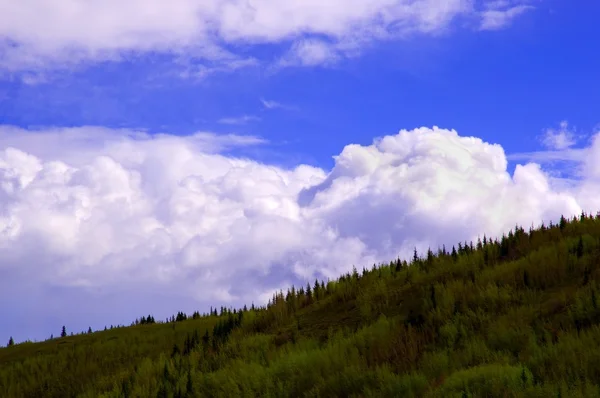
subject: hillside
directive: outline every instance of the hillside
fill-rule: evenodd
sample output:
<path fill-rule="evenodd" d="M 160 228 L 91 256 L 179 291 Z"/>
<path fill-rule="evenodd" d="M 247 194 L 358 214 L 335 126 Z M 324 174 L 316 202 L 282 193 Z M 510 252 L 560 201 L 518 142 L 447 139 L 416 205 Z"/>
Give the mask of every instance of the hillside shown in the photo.
<path fill-rule="evenodd" d="M 600 397 L 600 315 L 598 295 L 600 276 L 600 218 L 583 214 L 574 219 L 528 231 L 518 227 L 500 239 L 458 243 L 456 247 L 418 255 L 411 262 L 395 260 L 390 263 L 358 270 L 327 283 L 319 281 L 275 295 L 265 308 L 221 309 L 220 313 L 175 317 L 168 322 L 144 324 L 54 339 L 39 343 L 23 343 L 0 349 L 0 397 L 422 397 Z"/>

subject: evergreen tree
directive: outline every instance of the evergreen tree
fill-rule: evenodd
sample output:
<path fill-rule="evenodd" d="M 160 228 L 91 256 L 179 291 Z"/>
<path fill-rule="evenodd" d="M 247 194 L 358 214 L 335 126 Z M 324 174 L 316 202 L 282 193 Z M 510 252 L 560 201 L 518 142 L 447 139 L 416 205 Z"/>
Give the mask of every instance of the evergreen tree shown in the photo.
<path fill-rule="evenodd" d="M 12 335 L 9 339 L 7 347 L 13 346 L 14 345 L 14 341 Z"/>
<path fill-rule="evenodd" d="M 174 357 L 180 354 L 180 349 L 179 347 L 176 343 L 173 345 L 171 357 L 173 358 Z"/>
<path fill-rule="evenodd" d="M 157 394 L 157 398 L 167 398 L 169 397 L 168 392 L 164 384 L 161 384 L 160 388 L 159 389 Z"/>
<path fill-rule="evenodd" d="M 186 392 L 187 396 L 193 396 L 194 394 L 193 384 L 192 381 L 191 373 L 192 372 L 188 371 L 187 376 L 186 388 Z"/>
<path fill-rule="evenodd" d="M 582 236 L 580 236 L 578 242 L 576 249 L 576 252 L 577 258 L 581 258 L 582 257 L 584 252 L 584 248 Z"/>
<path fill-rule="evenodd" d="M 430 266 L 433 264 L 434 257 L 434 253 L 432 252 L 431 248 L 428 248 L 426 262 L 427 260 L 427 265 Z"/>
<path fill-rule="evenodd" d="M 559 227 L 562 232 L 565 228 L 567 224 L 567 220 L 566 219 L 562 214 L 559 223 Z"/>
<path fill-rule="evenodd" d="M 315 283 L 313 289 L 314 297 L 317 301 L 321 296 L 319 281 L 316 278 L 315 281 Z"/>
<path fill-rule="evenodd" d="M 398 272 L 401 270 L 402 266 L 402 264 L 399 258 L 396 261 L 395 267 L 395 271 Z"/>
<path fill-rule="evenodd" d="M 63 325 L 61 333 L 61 337 L 63 337 L 63 338 L 67 336 L 66 327 L 64 326 Z"/>

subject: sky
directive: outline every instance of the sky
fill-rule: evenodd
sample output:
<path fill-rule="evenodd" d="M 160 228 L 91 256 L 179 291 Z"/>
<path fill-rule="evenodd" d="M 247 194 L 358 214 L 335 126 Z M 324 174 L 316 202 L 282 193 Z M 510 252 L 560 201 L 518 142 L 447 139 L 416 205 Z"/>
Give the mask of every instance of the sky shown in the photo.
<path fill-rule="evenodd" d="M 96 1 L 0 0 L 0 181 L 0 340 L 41 340 L 58 334 L 63 326 L 74 332 L 127 323 L 150 313 L 160 320 L 179 311 L 207 311 L 211 307 L 264 304 L 278 289 L 336 277 L 351 270 L 439 247 L 486 236 L 499 237 L 517 224 L 528 227 L 584 212 L 600 211 L 600 49 L 596 24 L 600 3 L 551 0 L 278 0 L 122 0 Z"/>

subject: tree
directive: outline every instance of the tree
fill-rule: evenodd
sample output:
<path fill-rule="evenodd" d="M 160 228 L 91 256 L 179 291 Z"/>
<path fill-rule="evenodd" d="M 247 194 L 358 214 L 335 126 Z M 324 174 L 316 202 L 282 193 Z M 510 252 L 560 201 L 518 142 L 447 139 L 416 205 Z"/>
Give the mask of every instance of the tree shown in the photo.
<path fill-rule="evenodd" d="M 523 274 L 523 278 L 524 286 L 526 287 L 530 287 L 530 281 L 529 274 L 527 270 L 525 270 Z"/>
<path fill-rule="evenodd" d="M 559 227 L 562 232 L 565 228 L 567 224 L 567 220 L 566 219 L 562 214 L 559 223 Z"/>
<path fill-rule="evenodd" d="M 8 347 L 12 346 L 14 345 L 14 341 L 12 337 L 13 336 L 11 336 L 8 342 L 7 348 Z"/>
<path fill-rule="evenodd" d="M 192 380 L 190 371 L 188 371 L 187 376 L 186 388 L 186 392 L 188 396 L 193 396 L 194 392 Z"/>
<path fill-rule="evenodd" d="M 396 262 L 395 271 L 398 272 L 402 269 L 402 262 L 399 257 Z"/>
<path fill-rule="evenodd" d="M 433 263 L 434 258 L 434 254 L 431 249 L 432 248 L 428 248 L 427 255 L 427 262 L 428 266 L 431 266 Z"/>
<path fill-rule="evenodd" d="M 61 337 L 65 337 L 67 336 L 66 327 L 64 326 L 63 325 L 61 333 Z"/>
<path fill-rule="evenodd" d="M 92 330 L 90 326 L 88 329 L 88 333 L 87 331 L 88 334 L 92 334 Z"/>
<path fill-rule="evenodd" d="M 577 258 L 581 258 L 583 256 L 584 250 L 584 246 L 582 236 L 580 236 L 578 242 L 576 249 L 576 252 Z"/>

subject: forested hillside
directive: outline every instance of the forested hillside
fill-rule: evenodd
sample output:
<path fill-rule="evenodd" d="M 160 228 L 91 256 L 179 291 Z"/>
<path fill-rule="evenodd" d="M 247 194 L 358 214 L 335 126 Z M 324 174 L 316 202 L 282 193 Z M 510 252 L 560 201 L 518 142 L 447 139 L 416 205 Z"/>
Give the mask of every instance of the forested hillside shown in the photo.
<path fill-rule="evenodd" d="M 517 227 L 501 239 L 459 243 L 454 247 L 416 255 L 410 262 L 398 260 L 358 270 L 326 283 L 318 281 L 277 294 L 265 308 L 222 309 L 188 317 L 182 314 L 160 323 L 147 316 L 132 326 L 56 338 L 40 343 L 21 343 L 0 349 L 0 397 L 420 397 L 600 397 L 600 312 L 599 308 L 600 254 L 600 217 L 585 215 L 530 231 Z"/>

